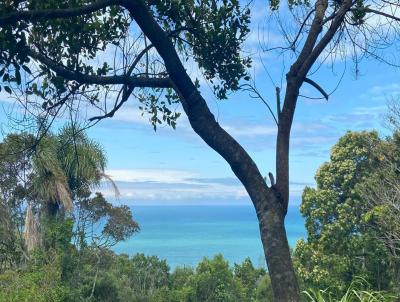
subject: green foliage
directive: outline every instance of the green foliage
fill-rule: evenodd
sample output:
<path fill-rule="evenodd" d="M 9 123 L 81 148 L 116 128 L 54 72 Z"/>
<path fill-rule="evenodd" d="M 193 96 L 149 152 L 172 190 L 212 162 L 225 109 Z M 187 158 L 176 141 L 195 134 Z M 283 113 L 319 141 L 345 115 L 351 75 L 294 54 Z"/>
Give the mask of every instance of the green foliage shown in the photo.
<path fill-rule="evenodd" d="M 27 50 L 30 45 L 41 45 L 41 51 L 47 56 L 58 62 L 62 62 L 72 70 L 82 71 L 88 74 L 103 74 L 109 68 L 105 66 L 95 68 L 83 62 L 94 58 L 99 50 L 105 50 L 108 44 L 115 43 L 125 35 L 128 29 L 128 17 L 117 7 L 111 7 L 104 10 L 100 10 L 91 14 L 62 20 L 45 20 L 30 26 L 29 22 L 21 21 L 13 26 L 3 27 L 0 33 L 0 67 L 3 72 L 3 82 L 20 84 L 20 72 L 22 68 L 29 73 L 31 72 L 28 66 L 30 61 Z M 62 93 L 66 92 L 69 85 L 67 81 L 56 75 L 47 68 L 42 66 L 43 77 L 41 82 L 30 85 L 27 89 L 28 94 L 36 94 L 45 100 L 44 104 L 51 106 L 53 101 Z M 1 16 L 17 11 L 18 6 L 24 5 L 28 9 L 50 9 L 78 7 L 92 2 L 87 0 L 61 1 L 47 0 L 49 1 L 0 1 L 0 8 Z M 62 44 L 62 51 L 59 50 Z"/>
<path fill-rule="evenodd" d="M 289 8 L 292 8 L 296 6 L 300 6 L 303 5 L 308 7 L 311 5 L 309 0 L 288 0 L 288 4 Z M 280 6 L 281 2 L 281 0 L 271 0 L 269 1 L 271 10 L 278 10 Z"/>
<path fill-rule="evenodd" d="M 213 302 L 211 301 L 220 302 L 239 301 L 244 299 L 244 293 L 239 281 L 234 276 L 228 262 L 223 259 L 222 255 L 217 255 L 211 260 L 206 258 L 197 265 L 196 274 L 193 280 L 193 284 L 195 295 L 195 301 Z"/>
<path fill-rule="evenodd" d="M 347 132 L 332 149 L 330 161 L 321 166 L 316 175 L 317 188 L 306 188 L 303 193 L 301 212 L 306 219 L 307 239 L 298 241 L 294 254 L 298 275 L 303 284 L 304 288 L 322 289 L 327 288 L 336 297 L 345 293 L 356 276 L 361 276 L 376 290 L 389 290 L 392 277 L 388 251 L 378 239 L 375 230 L 366 223 L 365 216 L 372 208 L 363 197 L 362 185 L 374 175 L 377 166 L 381 161 L 379 152 L 384 146 L 384 142 L 380 140 L 375 132 L 361 132 L 357 133 Z"/>
<path fill-rule="evenodd" d="M 399 155 L 400 147 L 399 128 L 397 128 L 392 137 L 387 137 L 379 151 L 379 156 L 381 161 L 370 178 L 365 181 L 360 187 L 363 193 L 363 197 L 370 207 L 370 209 L 364 216 L 364 221 L 376 234 L 376 239 L 385 247 L 389 254 L 390 266 L 390 270 L 393 277 L 391 281 L 393 289 L 400 293 L 400 257 L 399 253 L 400 249 L 400 180 L 400 159 Z"/>
<path fill-rule="evenodd" d="M 354 9 L 353 9 L 351 18 L 354 24 L 357 25 L 362 25 L 365 21 L 366 12 L 365 10 L 366 6 L 365 4 L 365 0 L 356 0 L 355 3 Z"/>
<path fill-rule="evenodd" d="M 67 125 L 61 129 L 57 135 L 49 133 L 45 134 L 37 144 L 36 151 L 33 157 L 34 179 L 34 186 L 39 197 L 46 203 L 64 203 L 65 193 L 74 199 L 99 184 L 106 162 L 105 154 L 101 147 L 95 142 L 89 139 L 86 134 L 77 127 L 72 125 Z M 64 192 L 60 188 L 65 188 Z"/>
<path fill-rule="evenodd" d="M 226 98 L 228 90 L 237 90 L 240 79 L 244 78 L 247 74 L 246 69 L 250 67 L 251 61 L 250 57 L 242 58 L 241 50 L 241 46 L 249 32 L 250 16 L 250 10 L 247 8 L 241 8 L 238 0 L 220 1 L 216 1 L 208 0 L 199 2 L 192 0 L 180 0 L 176 1 L 162 0 L 158 0 L 153 2 L 157 12 L 154 17 L 161 21 L 164 28 L 167 32 L 176 32 L 174 37 L 178 47 L 189 59 L 189 52 L 193 54 L 195 60 L 203 70 L 206 78 L 210 79 L 217 96 L 222 99 Z M 214 80 L 219 80 L 220 82 L 214 83 Z M 181 31 L 184 27 L 187 31 Z"/>
<path fill-rule="evenodd" d="M 61 275 L 61 269 L 59 264 L 55 263 L 51 263 L 25 272 L 8 271 L 0 275 L 0 302 L 22 302 L 26 301 L 45 302 L 58 302 L 65 301 L 67 291 L 67 287 L 62 284 Z"/>
<path fill-rule="evenodd" d="M 100 146 L 89 139 L 85 133 L 68 124 L 58 134 L 41 133 L 39 142 L 34 136 L 26 134 L 9 134 L 0 145 L 0 267 L 0 272 L 9 269 L 17 268 L 25 265 L 27 260 L 36 253 L 40 254 L 53 252 L 61 256 L 62 276 L 69 275 L 79 260 L 76 255 L 79 250 L 91 247 L 100 249 L 111 246 L 127 238 L 139 230 L 138 224 L 133 220 L 131 210 L 126 206 L 113 206 L 99 193 L 92 195 L 91 189 L 100 184 L 106 161 L 104 153 Z M 40 228 L 24 228 L 31 225 L 40 225 Z M 46 264 L 50 262 L 43 259 L 42 263 Z M 34 242 L 31 248 L 28 242 Z M 35 247 L 37 252 L 31 253 Z M 93 232 L 93 228 L 99 231 Z"/>
<path fill-rule="evenodd" d="M 363 290 L 369 286 L 366 281 L 357 277 L 350 285 L 342 296 L 338 298 L 334 297 L 328 290 L 312 290 L 304 291 L 303 293 L 305 296 L 307 301 L 316 302 L 383 302 L 398 301 L 396 296 L 377 291 L 371 290 Z"/>
<path fill-rule="evenodd" d="M 62 229 L 73 232 L 63 234 L 69 243 L 73 238 L 78 248 L 92 244 L 102 247 L 111 246 L 127 238 L 140 229 L 137 224 L 132 218 L 132 211 L 126 206 L 113 206 L 99 192 L 92 196 L 92 189 L 99 185 L 103 176 L 107 177 L 104 173 L 106 158 L 104 152 L 99 144 L 89 139 L 85 132 L 74 126 L 68 125 L 61 129 L 58 134 L 45 134 L 39 142 L 32 159 L 33 165 L 33 187 L 41 204 L 41 210 L 44 214 L 42 220 L 48 220 L 43 222 L 44 232 L 51 232 L 44 235 L 44 242 L 51 242 L 53 233 L 61 226 L 69 221 L 69 227 L 63 225 Z M 96 225 L 100 231 L 95 233 L 88 231 Z M 46 248 L 55 246 L 54 242 Z M 48 225 L 51 220 L 54 226 Z"/>
<path fill-rule="evenodd" d="M 151 295 L 158 289 L 168 285 L 169 273 L 169 267 L 165 260 L 161 260 L 154 256 L 150 256 L 148 257 L 143 254 L 138 254 L 131 258 L 128 266 L 124 269 L 127 269 L 127 276 L 130 281 L 130 286 L 137 295 L 141 295 L 146 296 Z"/>
<path fill-rule="evenodd" d="M 130 66 L 145 48 L 141 31 L 136 25 L 127 11 L 118 6 L 112 6 L 79 17 L 40 20 L 36 22 L 22 21 L 0 28 L 0 86 L 12 95 L 14 88 L 21 87 L 28 97 L 33 96 L 42 100 L 43 111 L 51 111 L 71 96 L 71 91 L 79 92 L 89 104 L 98 106 L 110 85 L 86 84 L 77 85 L 77 81 L 69 80 L 55 73 L 45 64 L 34 64 L 35 58 L 29 52 L 33 49 L 50 59 L 56 64 L 69 70 L 92 76 L 106 76 L 121 75 L 122 70 L 127 76 L 146 77 L 165 76 L 165 69 L 158 56 L 149 50 L 144 59 Z M 171 39 L 184 61 L 195 60 L 205 76 L 211 82 L 217 98 L 226 99 L 229 91 L 239 89 L 239 81 L 249 79 L 247 71 L 251 64 L 251 57 L 243 56 L 242 45 L 249 32 L 250 12 L 248 7 L 242 7 L 237 0 L 202 1 L 186 0 L 171 1 L 157 0 L 146 3 L 150 12 Z M 171 93 L 162 89 L 141 89 L 137 96 L 142 110 L 150 115 L 150 122 L 154 128 L 161 123 L 165 123 L 175 128 L 179 113 L 175 112 L 174 105 L 178 100 L 171 101 Z M 60 1 L 47 0 L 43 1 L 0 1 L 0 17 L 21 9 L 30 10 L 70 8 L 80 7 L 92 3 L 87 0 L 66 0 Z M 101 53 L 106 51 L 116 54 L 118 61 L 125 61 L 128 66 L 115 66 L 110 59 L 95 65 L 93 59 Z"/>
<path fill-rule="evenodd" d="M 258 285 L 256 289 L 256 296 L 255 301 L 259 302 L 264 301 L 272 301 L 273 297 L 272 287 L 271 282 L 269 275 L 266 274 L 259 280 Z"/>
<path fill-rule="evenodd" d="M 79 201 L 76 206 L 78 212 L 75 231 L 76 241 L 78 246 L 82 247 L 88 244 L 94 244 L 95 246 L 108 247 L 115 245 L 118 242 L 125 240 L 135 233 L 139 231 L 139 226 L 132 218 L 132 213 L 130 208 L 127 205 L 115 206 L 106 200 L 102 194 L 97 192 L 94 196 L 80 196 Z M 93 227 L 102 231 L 94 234 L 90 231 Z"/>
<path fill-rule="evenodd" d="M 18 271 L 8 271 L 0 275 L 0 301 L 41 301 L 45 302 L 52 301 L 104 301 L 123 302 L 127 301 L 140 302 L 195 302 L 220 301 L 251 302 L 272 301 L 272 292 L 269 277 L 263 269 L 254 268 L 249 258 L 231 268 L 220 254 L 211 259 L 204 258 L 195 269 L 188 267 L 178 267 L 171 273 L 165 260 L 161 260 L 154 256 L 147 256 L 140 254 L 130 257 L 126 255 L 116 255 L 107 249 L 99 250 L 88 248 L 78 253 L 72 251 L 70 259 L 70 272 L 65 275 L 65 255 L 61 255 L 55 251 L 45 252 L 37 251 L 25 269 Z M 304 292 L 305 301 L 325 302 L 323 301 L 364 302 L 396 301 L 394 296 L 373 290 L 364 279 L 356 278 L 341 296 L 337 297 L 328 290 L 309 290 Z"/>
<path fill-rule="evenodd" d="M 31 199 L 32 184 L 29 175 L 31 164 L 28 149 L 33 139 L 30 135 L 24 133 L 20 134 L 11 134 L 7 135 L 2 143 L 0 143 L 0 236 L 0 271 L 11 268 L 22 259 L 23 245 L 22 231 L 24 223 L 24 215 L 21 209 L 26 201 Z"/>
<path fill-rule="evenodd" d="M 258 269 L 254 267 L 252 262 L 251 262 L 250 258 L 246 258 L 243 263 L 234 265 L 234 274 L 240 281 L 245 291 L 245 296 L 247 301 L 253 301 L 257 295 L 257 290 L 262 291 L 267 290 L 267 286 L 266 271 L 261 268 Z M 258 289 L 258 285 L 263 284 L 262 289 Z M 267 295 L 266 293 L 261 297 L 266 297 Z"/>
<path fill-rule="evenodd" d="M 53 217 L 45 217 L 42 221 L 42 226 L 43 232 L 42 236 L 43 240 L 43 245 L 46 250 L 50 249 L 54 249 L 62 251 L 68 249 L 69 245 L 70 246 L 73 234 L 73 226 L 74 222 L 71 218 L 63 219 L 57 219 Z"/>

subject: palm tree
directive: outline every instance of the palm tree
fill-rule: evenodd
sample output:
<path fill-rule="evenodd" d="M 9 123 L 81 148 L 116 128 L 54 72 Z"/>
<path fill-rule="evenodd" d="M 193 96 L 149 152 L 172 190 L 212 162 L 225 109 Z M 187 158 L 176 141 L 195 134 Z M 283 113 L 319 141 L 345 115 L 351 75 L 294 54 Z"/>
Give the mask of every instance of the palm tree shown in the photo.
<path fill-rule="evenodd" d="M 63 127 L 57 135 L 51 134 L 47 134 L 43 136 L 38 145 L 32 160 L 33 166 L 33 186 L 38 198 L 42 203 L 43 214 L 47 218 L 53 219 L 60 215 L 72 210 L 74 201 L 84 192 L 89 192 L 95 187 L 99 186 L 102 178 L 111 179 L 103 172 L 106 164 L 106 158 L 104 152 L 99 144 L 89 139 L 85 132 L 79 130 L 74 126 L 70 124 Z M 28 238 L 37 238 L 38 234 L 32 234 L 29 230 L 38 230 L 38 228 L 26 228 L 25 237 L 29 243 Z M 33 213 L 27 213 L 26 219 L 34 219 Z M 35 225 L 33 221 L 26 221 L 25 226 Z M 35 245 L 27 245 L 28 250 L 34 249 Z M 118 194 L 115 184 L 111 180 L 111 183 Z M 29 204 L 27 210 L 33 210 Z M 37 242 L 36 240 L 30 241 Z"/>
<path fill-rule="evenodd" d="M 106 158 L 104 152 L 99 144 L 89 139 L 86 133 L 69 124 L 60 130 L 58 135 L 48 135 L 42 139 L 33 160 L 33 164 L 36 176 L 34 180 L 34 186 L 39 197 L 47 203 L 48 213 L 52 215 L 56 214 L 60 207 L 67 211 L 71 210 L 73 206 L 73 200 L 79 195 L 80 191 L 98 186 L 102 178 L 105 177 L 104 170 L 106 163 Z"/>
<path fill-rule="evenodd" d="M 58 137 L 52 134 L 47 134 L 42 137 L 37 147 L 32 160 L 33 164 L 33 187 L 38 199 L 42 201 L 43 206 L 46 210 L 46 214 L 50 217 L 55 216 L 58 212 L 61 205 L 66 211 L 72 210 L 72 199 L 68 182 L 68 177 L 63 169 L 61 159 L 58 155 L 60 144 Z"/>

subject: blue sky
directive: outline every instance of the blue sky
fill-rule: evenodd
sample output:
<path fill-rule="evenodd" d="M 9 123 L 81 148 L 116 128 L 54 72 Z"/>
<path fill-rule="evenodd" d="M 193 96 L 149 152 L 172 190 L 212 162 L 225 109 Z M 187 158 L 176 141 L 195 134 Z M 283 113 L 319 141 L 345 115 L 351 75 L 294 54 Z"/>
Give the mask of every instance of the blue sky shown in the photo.
<path fill-rule="evenodd" d="M 154 132 L 146 116 L 141 117 L 136 100 L 132 99 L 111 119 L 105 120 L 88 130 L 89 135 L 103 145 L 108 157 L 107 173 L 112 176 L 117 183 L 121 192 L 121 202 L 131 204 L 237 204 L 250 203 L 245 191 L 236 179 L 226 162 L 203 142 L 191 129 L 185 116 L 180 117 L 176 131 L 167 127 L 161 127 Z M 375 61 L 363 61 L 360 66 L 360 73 L 356 79 L 351 61 L 340 60 L 336 63 L 334 70 L 326 62 L 311 78 L 318 82 L 327 92 L 334 90 L 344 70 L 344 76 L 339 86 L 328 101 L 322 100 L 299 99 L 292 132 L 290 164 L 291 191 L 292 205 L 298 205 L 301 193 L 305 185 L 313 186 L 315 172 L 322 163 L 329 159 L 329 151 L 338 138 L 348 130 L 363 130 L 378 129 L 383 135 L 382 116 L 386 110 L 387 99 L 400 94 L 399 70 Z M 247 92 L 232 93 L 227 101 L 217 101 L 205 81 L 201 81 L 201 91 L 219 122 L 230 134 L 240 142 L 251 155 L 264 175 L 275 171 L 275 156 L 274 152 L 276 128 L 264 105 L 258 100 L 250 98 Z M 262 34 L 267 36 L 271 45 L 279 44 L 281 38 L 273 29 L 261 27 L 263 13 L 262 9 L 255 9 L 253 16 L 253 31 L 246 43 L 245 50 L 251 52 L 254 58 L 254 67 L 251 72 L 259 89 L 267 100 L 274 106 L 275 92 L 274 85 L 267 75 L 264 65 L 275 83 L 281 84 L 281 76 L 293 60 L 288 56 L 283 59 L 274 55 L 257 52 L 261 28 Z M 6 125 L 6 113 L 10 111 L 10 99 L 4 94 L 0 94 L 3 107 L 0 114 L 3 129 Z M 319 96 L 312 87 L 305 84 L 300 94 L 314 97 Z M 102 189 L 105 194 L 111 194 L 111 188 L 106 186 Z M 193 75 L 198 75 L 197 71 L 192 71 Z"/>
<path fill-rule="evenodd" d="M 125 111 L 89 130 L 90 136 L 102 143 L 107 153 L 109 174 L 119 181 L 124 181 L 120 185 L 123 199 L 131 199 L 133 203 L 223 203 L 232 204 L 249 202 L 245 192 L 224 160 L 212 150 L 190 129 L 186 117 L 182 117 L 176 130 L 168 128 L 161 128 L 154 132 L 144 117 L 142 120 L 134 106 Z M 330 149 L 340 136 L 348 130 L 364 130 L 377 129 L 383 134 L 382 120 L 388 98 L 400 94 L 400 85 L 396 71 L 386 66 L 370 62 L 362 67 L 365 75 L 356 80 L 351 73 L 347 74 L 337 90 L 328 101 L 300 99 L 295 118 L 291 142 L 290 172 L 293 203 L 298 204 L 304 185 L 314 185 L 314 175 L 319 166 L 328 159 Z M 244 93 L 233 94 L 227 101 L 217 101 L 206 92 L 208 102 L 219 121 L 246 149 L 253 157 L 263 174 L 275 170 L 274 151 L 276 130 L 272 119 L 261 102 L 251 99 Z M 320 82 L 332 88 L 336 83 L 329 70 L 318 78 Z M 265 95 L 273 97 L 273 87 L 264 90 Z"/>

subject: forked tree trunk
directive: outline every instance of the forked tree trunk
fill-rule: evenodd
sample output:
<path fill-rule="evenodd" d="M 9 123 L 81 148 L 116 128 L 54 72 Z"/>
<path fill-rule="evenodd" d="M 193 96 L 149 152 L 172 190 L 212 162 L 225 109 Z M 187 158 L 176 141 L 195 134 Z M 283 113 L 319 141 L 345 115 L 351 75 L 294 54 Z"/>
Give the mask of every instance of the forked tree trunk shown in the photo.
<path fill-rule="evenodd" d="M 260 227 L 260 231 L 273 290 L 274 302 L 291 302 L 300 301 L 300 295 L 294 270 L 292 264 L 289 247 L 284 226 L 284 219 L 287 208 L 287 200 L 282 199 L 288 191 L 287 187 L 283 193 L 278 192 L 278 186 L 268 187 L 262 175 L 254 162 L 242 146 L 225 131 L 218 123 L 208 107 L 206 102 L 197 89 L 186 72 L 170 40 L 154 19 L 146 6 L 139 2 L 126 0 L 121 2 L 126 7 L 141 29 L 157 50 L 164 62 L 176 90 L 180 96 L 183 108 L 193 129 L 205 142 L 228 162 L 235 174 L 245 187 L 255 207 Z M 287 180 L 281 179 L 279 183 L 288 184 Z"/>

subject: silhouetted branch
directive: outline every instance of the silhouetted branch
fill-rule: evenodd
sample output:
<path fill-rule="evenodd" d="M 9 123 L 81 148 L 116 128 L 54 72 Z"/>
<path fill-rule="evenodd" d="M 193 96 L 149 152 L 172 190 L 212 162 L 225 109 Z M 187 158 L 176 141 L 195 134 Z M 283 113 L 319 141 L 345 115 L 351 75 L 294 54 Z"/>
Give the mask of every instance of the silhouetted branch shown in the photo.
<path fill-rule="evenodd" d="M 64 66 L 50 59 L 46 56 L 29 49 L 28 53 L 32 58 L 36 59 L 42 63 L 47 66 L 59 75 L 69 80 L 77 81 L 78 83 L 85 84 L 114 85 L 125 85 L 137 87 L 171 88 L 172 88 L 172 83 L 168 77 L 160 78 L 151 78 L 143 76 L 132 76 L 122 75 L 104 76 L 90 75 L 71 70 Z"/>
<path fill-rule="evenodd" d="M 324 91 L 322 87 L 312 80 L 308 78 L 305 78 L 304 81 L 305 82 L 311 85 L 315 88 L 323 95 L 326 100 L 328 100 L 329 95 Z"/>

